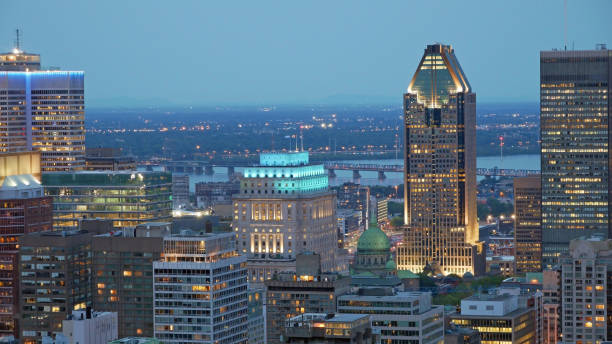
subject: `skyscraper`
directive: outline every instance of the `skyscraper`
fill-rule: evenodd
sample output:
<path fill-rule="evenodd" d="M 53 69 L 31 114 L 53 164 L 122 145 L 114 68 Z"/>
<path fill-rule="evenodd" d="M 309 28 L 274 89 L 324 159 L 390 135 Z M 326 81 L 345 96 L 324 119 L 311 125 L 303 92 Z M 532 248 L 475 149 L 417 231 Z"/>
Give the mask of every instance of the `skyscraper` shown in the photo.
<path fill-rule="evenodd" d="M 337 251 L 336 194 L 328 188 L 328 176 L 323 166 L 309 164 L 308 152 L 291 152 L 289 153 L 261 153 L 260 158 L 260 166 L 246 168 L 240 183 L 240 193 L 233 195 L 234 217 L 232 224 L 235 231 L 239 251 L 248 256 L 249 286 L 262 288 L 265 280 L 271 278 L 274 273 L 285 271 L 295 271 L 295 258 L 297 254 L 308 251 L 320 254 L 323 272 L 337 271 L 340 267 L 336 259 Z"/>
<path fill-rule="evenodd" d="M 514 178 L 514 204 L 516 217 L 514 222 L 515 254 L 516 271 L 519 273 L 542 271 L 541 259 L 542 255 L 541 212 L 541 189 L 540 176 L 527 176 L 529 177 Z"/>
<path fill-rule="evenodd" d="M 555 264 L 561 254 L 568 252 L 569 242 L 574 238 L 596 234 L 608 236 L 612 228 L 610 222 L 610 194 L 612 190 L 609 167 L 612 162 L 609 143 L 612 133 L 609 128 L 611 107 L 612 51 L 601 46 L 599 50 L 575 51 L 541 51 L 540 56 L 541 155 L 543 264 L 550 267 Z"/>
<path fill-rule="evenodd" d="M 40 70 L 40 55 L 24 53 L 20 48 L 16 47 L 12 52 L 0 54 L 0 103 L 11 105 L 0 107 L 0 152 L 18 152 L 36 150 L 41 151 L 41 166 L 44 171 L 63 171 L 84 169 L 85 163 L 84 91 L 84 73 L 80 71 L 50 71 Z"/>
<path fill-rule="evenodd" d="M 482 253 L 482 246 L 478 241 L 478 231 L 476 215 L 476 139 L 475 117 L 476 98 L 451 46 L 436 44 L 428 45 L 404 97 L 405 140 L 404 149 L 404 170 L 405 215 L 406 235 L 404 244 L 398 251 L 398 269 L 419 272 L 428 264 L 438 266 L 441 272 L 462 275 L 467 272 L 479 274 L 482 270 L 479 257 Z"/>

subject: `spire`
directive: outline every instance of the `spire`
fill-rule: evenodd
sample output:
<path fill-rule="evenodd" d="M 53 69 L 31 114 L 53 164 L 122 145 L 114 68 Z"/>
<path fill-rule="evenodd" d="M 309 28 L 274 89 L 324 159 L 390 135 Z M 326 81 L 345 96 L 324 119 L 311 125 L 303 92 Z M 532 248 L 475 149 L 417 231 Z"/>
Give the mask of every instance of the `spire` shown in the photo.
<path fill-rule="evenodd" d="M 20 31 L 18 28 L 15 30 L 16 36 L 14 43 L 14 53 L 16 53 L 17 54 L 22 52 L 21 47 L 20 35 Z"/>

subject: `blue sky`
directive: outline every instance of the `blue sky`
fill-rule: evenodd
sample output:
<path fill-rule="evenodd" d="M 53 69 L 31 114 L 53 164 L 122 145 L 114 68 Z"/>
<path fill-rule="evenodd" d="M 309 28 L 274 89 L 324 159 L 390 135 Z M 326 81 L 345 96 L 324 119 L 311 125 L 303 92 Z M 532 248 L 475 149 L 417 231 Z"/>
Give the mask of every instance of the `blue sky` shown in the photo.
<path fill-rule="evenodd" d="M 211 105 L 236 104 L 323 103 L 333 101 L 365 100 L 401 103 L 401 99 L 427 43 L 438 42 L 451 44 L 480 102 L 538 101 L 539 51 L 564 47 L 564 0 L 479 1 L 217 1 L 4 1 L 0 13 L 0 50 L 7 51 L 12 47 L 15 27 L 22 29 L 24 50 L 42 54 L 43 65 L 86 71 L 86 99 L 93 104 Z M 612 45 L 612 0 L 567 0 L 569 48 L 592 49 L 597 42 Z"/>

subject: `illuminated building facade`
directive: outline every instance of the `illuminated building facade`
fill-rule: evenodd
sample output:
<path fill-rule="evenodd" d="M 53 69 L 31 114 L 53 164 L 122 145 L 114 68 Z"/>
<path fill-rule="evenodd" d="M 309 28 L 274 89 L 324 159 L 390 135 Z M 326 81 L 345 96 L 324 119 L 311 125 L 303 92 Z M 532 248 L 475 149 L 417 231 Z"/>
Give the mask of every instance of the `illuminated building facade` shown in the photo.
<path fill-rule="evenodd" d="M 480 331 L 481 344 L 509 344 L 513 343 L 536 344 L 536 325 L 535 310 L 531 308 L 519 307 L 519 298 L 515 295 L 502 294 L 502 295 L 476 294 L 465 299 L 461 300 L 461 310 L 460 314 L 451 315 L 451 322 L 458 326 L 468 327 Z"/>
<path fill-rule="evenodd" d="M 560 255 L 567 252 L 571 239 L 598 234 L 608 237 L 611 230 L 610 217 L 610 197 L 612 190 L 609 168 L 612 163 L 609 141 L 611 133 L 609 126 L 611 105 L 612 51 L 605 49 L 581 51 L 541 51 L 540 56 L 540 106 L 542 201 L 543 262 L 548 268 L 556 264 Z"/>
<path fill-rule="evenodd" d="M 542 248 L 541 219 L 541 181 L 540 176 L 530 176 L 528 177 L 514 178 L 514 206 L 515 212 L 514 229 L 515 268 L 517 273 L 537 272 L 542 270 Z"/>
<path fill-rule="evenodd" d="M 33 150 L 41 152 L 41 166 L 43 171 L 66 171 L 83 169 L 85 165 L 84 90 L 84 73 L 80 71 L 45 71 L 23 72 L 6 72 L 0 71 L 0 103 L 8 104 L 0 106 L 0 152 L 17 152 Z"/>
<path fill-rule="evenodd" d="M 612 239 L 604 240 L 600 238 L 594 237 L 587 240 L 575 239 L 570 242 L 569 253 L 562 255 L 560 260 L 561 270 L 561 315 L 562 337 L 564 343 L 575 343 L 592 344 L 612 340 L 612 314 L 610 310 L 612 303 Z"/>
<path fill-rule="evenodd" d="M 19 281 L 18 256 L 18 241 L 19 237 L 29 233 L 48 231 L 52 230 L 52 198 L 44 196 L 43 189 L 38 180 L 29 174 L 13 175 L 4 177 L 0 189 L 0 336 L 12 335 L 19 337 L 16 316 L 19 312 Z"/>
<path fill-rule="evenodd" d="M 172 217 L 171 184 L 171 174 L 166 172 L 106 171 L 79 171 L 75 172 L 51 172 L 43 174 L 42 179 L 46 194 L 53 197 L 54 215 L 54 228 L 59 229 L 73 229 L 78 228 L 80 219 L 93 218 L 112 220 L 115 227 L 135 226 L 142 223 L 151 222 L 171 222 Z"/>
<path fill-rule="evenodd" d="M 84 309 L 91 305 L 91 233 L 84 231 L 50 231 L 39 233 L 34 233 L 22 236 L 19 240 L 20 300 L 20 325 L 21 343 L 40 343 L 43 337 L 55 338 L 56 334 L 62 334 L 62 323 L 72 311 Z"/>
<path fill-rule="evenodd" d="M 270 278 L 277 272 L 295 270 L 295 258 L 297 254 L 307 251 L 319 253 L 322 258 L 321 264 L 323 271 L 336 271 L 347 268 L 337 263 L 337 243 L 336 194 L 328 188 L 328 175 L 322 165 L 309 165 L 308 152 L 291 152 L 289 153 L 261 153 L 259 166 L 245 168 L 243 177 L 240 182 L 240 193 L 233 196 L 233 227 L 240 252 L 248 256 L 249 284 L 251 288 L 262 288 L 265 280 Z"/>
<path fill-rule="evenodd" d="M 281 337 L 286 319 L 305 313 L 324 313 L 328 314 L 336 312 L 336 301 L 339 296 L 348 292 L 351 278 L 334 273 L 321 273 L 320 262 L 322 257 L 316 254 L 303 253 L 297 256 L 296 272 L 284 272 L 275 274 L 272 279 L 265 280 L 266 304 L 266 343 L 271 344 L 281 343 Z"/>
<path fill-rule="evenodd" d="M 237 252 L 233 233 L 217 234 L 184 235 L 164 238 L 162 259 L 153 263 L 154 315 L 155 337 L 163 343 L 207 343 L 247 344 L 248 338 L 248 303 L 246 257 Z"/>
<path fill-rule="evenodd" d="M 428 264 L 436 263 L 444 274 L 454 273 L 462 276 L 466 272 L 477 274 L 484 272 L 482 244 L 478 242 L 478 227 L 476 215 L 476 97 L 454 54 L 452 46 L 436 44 L 428 45 L 404 97 L 405 140 L 404 159 L 404 199 L 406 232 L 404 244 L 398 248 L 398 269 L 419 272 Z"/>

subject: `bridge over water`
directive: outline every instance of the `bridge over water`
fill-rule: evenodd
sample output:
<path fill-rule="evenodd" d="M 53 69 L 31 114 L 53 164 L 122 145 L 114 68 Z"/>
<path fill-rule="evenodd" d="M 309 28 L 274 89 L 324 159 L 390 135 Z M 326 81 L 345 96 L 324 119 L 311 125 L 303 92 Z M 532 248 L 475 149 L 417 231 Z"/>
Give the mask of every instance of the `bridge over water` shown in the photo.
<path fill-rule="evenodd" d="M 324 165 L 329 171 L 330 176 L 335 176 L 335 170 L 353 170 L 353 178 L 359 178 L 359 171 L 376 171 L 379 175 L 379 179 L 385 179 L 385 172 L 393 172 L 402 173 L 404 169 L 404 165 L 392 165 L 370 164 L 353 163 L 333 162 L 325 162 Z M 540 175 L 540 170 L 518 169 L 483 168 L 477 168 L 475 173 L 479 176 L 493 176 L 516 177 L 522 177 L 532 175 Z"/>
<path fill-rule="evenodd" d="M 226 167 L 230 176 L 234 174 L 235 168 L 251 166 L 253 164 L 225 162 L 211 164 L 210 162 L 202 161 L 148 161 L 143 164 L 148 167 L 157 166 L 164 166 L 166 170 L 171 172 L 200 174 L 204 173 L 208 175 L 213 174 L 215 167 Z M 328 162 L 321 162 L 329 172 L 330 177 L 336 177 L 335 171 L 340 170 L 346 170 L 353 171 L 353 179 L 360 178 L 360 171 L 373 171 L 378 172 L 379 179 L 386 178 L 385 173 L 403 173 L 403 164 L 374 164 L 326 161 Z M 490 176 L 521 177 L 540 174 L 540 170 L 519 169 L 481 168 L 477 168 L 476 173 L 480 176 Z"/>

